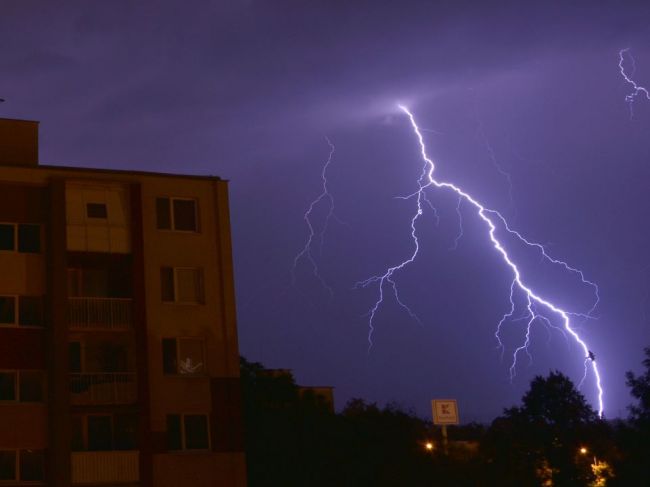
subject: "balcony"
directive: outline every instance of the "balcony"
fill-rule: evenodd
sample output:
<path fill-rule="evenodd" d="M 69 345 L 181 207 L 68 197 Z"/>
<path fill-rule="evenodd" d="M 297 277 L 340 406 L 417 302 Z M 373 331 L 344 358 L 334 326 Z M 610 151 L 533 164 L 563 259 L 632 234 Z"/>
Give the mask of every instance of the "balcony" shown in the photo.
<path fill-rule="evenodd" d="M 98 452 L 71 452 L 71 464 L 72 484 L 93 484 L 110 483 L 111 485 L 117 483 L 139 482 L 139 451 L 100 451 Z"/>
<path fill-rule="evenodd" d="M 68 320 L 71 329 L 78 329 L 127 330 L 133 328 L 132 307 L 132 299 L 128 298 L 79 297 L 73 297 L 68 299 Z"/>
<path fill-rule="evenodd" d="M 136 403 L 137 397 L 137 386 L 135 373 L 75 373 L 70 375 L 71 405 L 107 405 L 130 404 Z"/>

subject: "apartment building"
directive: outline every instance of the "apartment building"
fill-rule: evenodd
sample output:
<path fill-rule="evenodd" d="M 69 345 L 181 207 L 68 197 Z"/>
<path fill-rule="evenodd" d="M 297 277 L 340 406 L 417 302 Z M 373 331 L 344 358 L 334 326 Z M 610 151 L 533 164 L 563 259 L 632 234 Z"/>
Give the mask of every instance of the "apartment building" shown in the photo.
<path fill-rule="evenodd" d="M 238 352 L 228 202 L 227 182 L 215 177 L 204 177 L 38 165 L 38 122 L 0 119 L 0 485 L 94 486 L 245 486 Z"/>

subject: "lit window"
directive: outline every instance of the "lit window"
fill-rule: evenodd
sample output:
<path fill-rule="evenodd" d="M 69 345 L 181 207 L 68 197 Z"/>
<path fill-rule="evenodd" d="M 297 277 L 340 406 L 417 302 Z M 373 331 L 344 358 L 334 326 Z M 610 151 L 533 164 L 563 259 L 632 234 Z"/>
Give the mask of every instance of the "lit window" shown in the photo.
<path fill-rule="evenodd" d="M 166 338 L 162 340 L 163 366 L 163 373 L 169 375 L 202 375 L 205 371 L 204 344 L 202 339 L 198 338 Z"/>
<path fill-rule="evenodd" d="M 108 215 L 107 214 L 107 207 L 105 203 L 86 203 L 86 209 L 87 217 L 97 219 L 107 219 Z"/>
<path fill-rule="evenodd" d="M 163 302 L 171 302 L 193 304 L 198 304 L 203 303 L 204 299 L 203 290 L 203 276 L 202 269 L 196 268 L 181 268 L 163 267 L 161 270 L 161 298 Z"/>
<path fill-rule="evenodd" d="M 208 418 L 206 414 L 173 414 L 167 416 L 167 441 L 169 450 L 207 450 L 210 448 Z"/>
<path fill-rule="evenodd" d="M 157 229 L 193 232 L 198 232 L 197 204 L 196 200 L 192 199 L 178 198 L 156 198 Z"/>

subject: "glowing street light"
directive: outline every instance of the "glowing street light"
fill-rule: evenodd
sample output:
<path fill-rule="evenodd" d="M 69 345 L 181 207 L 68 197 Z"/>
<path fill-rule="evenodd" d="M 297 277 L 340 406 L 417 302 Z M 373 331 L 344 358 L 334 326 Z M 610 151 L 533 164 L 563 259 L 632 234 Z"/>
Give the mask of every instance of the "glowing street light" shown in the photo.
<path fill-rule="evenodd" d="M 580 448 L 579 451 L 580 454 L 585 455 L 588 453 L 588 449 L 584 446 Z"/>
<path fill-rule="evenodd" d="M 434 447 L 434 446 L 432 442 L 426 442 L 425 445 L 425 449 L 428 451 L 432 451 Z"/>

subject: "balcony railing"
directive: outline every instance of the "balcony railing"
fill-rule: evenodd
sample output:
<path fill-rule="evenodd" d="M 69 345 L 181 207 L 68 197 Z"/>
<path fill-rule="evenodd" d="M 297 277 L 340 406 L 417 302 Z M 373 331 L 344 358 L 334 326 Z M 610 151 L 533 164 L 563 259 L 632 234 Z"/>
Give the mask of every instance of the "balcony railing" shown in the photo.
<path fill-rule="evenodd" d="M 132 310 L 132 299 L 128 298 L 73 297 L 69 298 L 68 315 L 70 327 L 74 329 L 129 329 L 133 327 Z"/>
<path fill-rule="evenodd" d="M 71 452 L 71 464 L 72 484 L 91 484 L 110 483 L 110 484 L 135 482 L 139 481 L 139 451 L 103 451 L 99 452 Z"/>
<path fill-rule="evenodd" d="M 136 402 L 137 398 L 137 386 L 135 373 L 75 373 L 70 376 L 71 405 L 80 405 L 117 404 L 131 404 Z"/>

